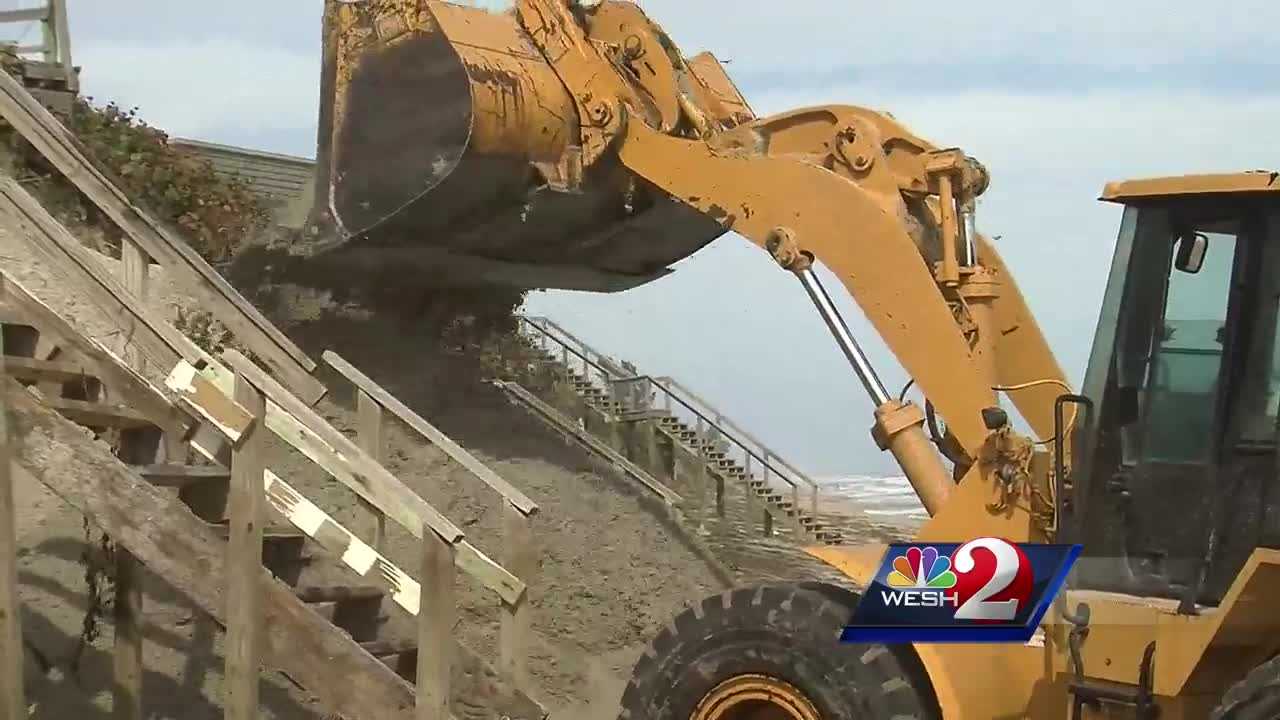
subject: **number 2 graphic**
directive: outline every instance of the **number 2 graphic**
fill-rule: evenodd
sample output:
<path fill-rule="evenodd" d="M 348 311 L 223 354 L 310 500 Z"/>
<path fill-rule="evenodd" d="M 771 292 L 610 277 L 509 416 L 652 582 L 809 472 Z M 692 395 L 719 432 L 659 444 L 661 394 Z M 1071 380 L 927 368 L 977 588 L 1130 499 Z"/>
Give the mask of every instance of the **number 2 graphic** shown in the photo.
<path fill-rule="evenodd" d="M 1017 551 L 1005 541 L 988 537 L 973 540 L 960 547 L 954 556 L 953 565 L 956 572 L 962 574 L 974 571 L 976 563 L 972 553 L 977 548 L 986 549 L 994 555 L 996 564 L 992 577 L 956 610 L 954 617 L 959 620 L 985 620 L 1008 621 L 1015 617 L 1019 603 L 1018 598 L 993 602 L 988 599 L 1005 590 L 1016 578 L 1021 562 Z"/>

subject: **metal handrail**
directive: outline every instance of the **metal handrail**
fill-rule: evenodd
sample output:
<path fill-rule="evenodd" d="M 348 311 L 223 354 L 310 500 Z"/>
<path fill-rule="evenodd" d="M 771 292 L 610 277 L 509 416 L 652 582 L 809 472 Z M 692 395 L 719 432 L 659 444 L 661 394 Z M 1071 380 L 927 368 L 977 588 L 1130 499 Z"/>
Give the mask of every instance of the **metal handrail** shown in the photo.
<path fill-rule="evenodd" d="M 820 488 L 818 483 L 796 468 L 735 423 L 725 421 L 724 415 L 694 393 L 670 377 L 656 377 L 647 375 L 621 376 L 587 356 L 592 355 L 603 359 L 607 356 L 578 339 L 557 323 L 545 317 L 522 317 L 518 319 L 535 330 L 542 336 L 561 346 L 565 365 L 569 369 L 568 356 L 573 355 L 583 362 L 585 375 L 590 379 L 589 367 L 595 369 L 615 393 L 617 384 L 647 382 L 661 390 L 666 398 L 673 400 L 698 418 L 700 425 L 704 423 L 714 429 L 747 457 L 759 462 L 767 482 L 770 472 L 791 487 L 798 505 L 798 484 L 793 476 L 797 477 L 809 487 L 812 510 L 816 515 Z M 746 442 L 738 436 L 746 436 Z"/>
<path fill-rule="evenodd" d="M 804 472 L 798 469 L 791 463 L 770 447 L 766 445 L 749 431 L 739 425 L 689 388 L 670 376 L 662 376 L 655 379 L 657 383 L 669 385 L 670 389 L 680 392 L 706 409 L 713 412 L 718 420 L 736 431 L 752 443 L 762 452 L 792 473 L 798 476 L 811 486 L 817 484 Z"/>

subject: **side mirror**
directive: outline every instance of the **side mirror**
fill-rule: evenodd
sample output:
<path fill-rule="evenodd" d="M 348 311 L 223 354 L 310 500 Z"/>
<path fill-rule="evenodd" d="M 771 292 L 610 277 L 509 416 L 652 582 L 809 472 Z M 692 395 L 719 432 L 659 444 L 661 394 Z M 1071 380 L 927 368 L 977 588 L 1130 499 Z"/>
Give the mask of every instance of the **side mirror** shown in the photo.
<path fill-rule="evenodd" d="M 1207 236 L 1201 233 L 1189 232 L 1182 235 L 1179 239 L 1176 251 L 1174 266 L 1179 271 L 1190 274 L 1195 274 L 1199 272 L 1207 255 L 1208 241 Z"/>

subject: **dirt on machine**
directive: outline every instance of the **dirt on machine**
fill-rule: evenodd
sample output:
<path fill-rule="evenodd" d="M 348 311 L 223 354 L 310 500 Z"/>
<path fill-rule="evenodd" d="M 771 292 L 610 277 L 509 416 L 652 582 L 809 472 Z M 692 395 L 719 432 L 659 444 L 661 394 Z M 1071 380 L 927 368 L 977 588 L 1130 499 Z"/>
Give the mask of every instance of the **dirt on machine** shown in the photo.
<path fill-rule="evenodd" d="M 1272 598 L 1280 587 L 1280 484 L 1276 474 L 1280 260 L 1280 180 L 1270 171 L 1138 180 L 1108 185 L 1103 198 L 1126 209 L 1084 387 L 1069 383 L 995 245 L 979 231 L 976 202 L 992 181 L 986 168 L 962 150 L 922 139 L 886 112 L 831 104 L 758 118 L 718 61 L 708 54 L 688 58 L 635 3 L 517 0 L 511 12 L 497 13 L 431 0 L 327 1 L 314 238 L 316 257 L 393 267 L 429 283 L 478 283 L 616 292 L 662 277 L 679 260 L 733 230 L 798 278 L 872 401 L 872 436 L 898 462 L 930 515 L 916 540 L 941 543 L 991 536 L 1015 542 L 1084 544 L 1084 559 L 1033 643 L 1012 645 L 839 645 L 836 638 L 885 551 L 884 546 L 814 548 L 812 554 L 848 576 L 848 583 L 743 588 L 705 601 L 674 620 L 640 660 L 621 704 L 626 720 L 834 720 L 848 718 L 1280 718 L 1280 617 Z M 888 392 L 813 269 L 819 261 L 833 272 L 914 382 L 919 402 Z M 1025 420 L 1025 431 L 1013 427 L 1006 404 Z"/>

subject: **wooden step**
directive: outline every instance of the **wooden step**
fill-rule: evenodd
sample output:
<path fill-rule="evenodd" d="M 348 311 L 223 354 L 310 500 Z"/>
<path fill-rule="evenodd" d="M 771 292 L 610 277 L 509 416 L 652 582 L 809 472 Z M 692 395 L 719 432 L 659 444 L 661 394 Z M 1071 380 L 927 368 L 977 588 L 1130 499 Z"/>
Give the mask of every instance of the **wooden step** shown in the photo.
<path fill-rule="evenodd" d="M 380 659 L 394 657 L 404 653 L 417 653 L 417 638 L 401 638 L 392 640 L 382 639 L 359 643 L 360 646 L 373 656 Z"/>
<path fill-rule="evenodd" d="M 206 465 L 198 466 L 166 464 L 143 466 L 134 466 L 134 470 L 142 477 L 153 485 L 161 487 L 185 487 L 189 485 L 213 481 L 228 482 L 230 477 L 229 469 L 216 465 Z"/>
<path fill-rule="evenodd" d="M 84 367 L 77 363 L 51 360 L 45 360 L 28 357 L 17 357 L 5 355 L 5 373 L 21 381 L 36 382 L 50 382 L 65 383 L 85 380 L 97 383 L 97 379 L 87 373 Z"/>
<path fill-rule="evenodd" d="M 92 428 L 104 428 L 133 429 L 153 426 L 152 422 L 145 416 L 127 407 L 61 398 L 44 400 L 45 404 L 73 422 Z"/>
<path fill-rule="evenodd" d="M 310 603 L 338 602 L 342 601 L 382 599 L 386 594 L 383 589 L 373 586 L 326 586 L 307 586 L 294 589 L 295 593 L 303 602 Z"/>

